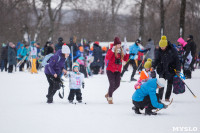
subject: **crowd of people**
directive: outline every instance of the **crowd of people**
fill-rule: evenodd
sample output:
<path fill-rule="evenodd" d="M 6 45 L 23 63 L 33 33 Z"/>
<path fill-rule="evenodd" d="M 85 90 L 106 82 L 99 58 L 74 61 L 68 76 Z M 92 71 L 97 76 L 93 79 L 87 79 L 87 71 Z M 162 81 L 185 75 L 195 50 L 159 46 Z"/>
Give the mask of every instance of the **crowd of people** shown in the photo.
<path fill-rule="evenodd" d="M 84 38 L 83 42 L 78 44 L 76 41 L 76 37 L 74 36 L 75 37 L 71 37 L 69 43 L 64 42 L 62 37 L 58 38 L 58 41 L 55 45 L 53 42 L 47 41 L 43 48 L 40 44 L 41 43 L 37 43 L 34 41 L 30 42 L 30 45 L 18 42 L 17 45 L 12 42 L 10 42 L 7 44 L 3 43 L 2 45 L 1 56 L 1 61 L 0 63 L 1 67 L 1 71 L 7 71 L 8 69 L 8 73 L 12 73 L 14 69 L 13 70 L 14 67 L 16 72 L 18 70 L 23 72 L 27 69 L 28 70 L 32 73 L 38 73 L 38 69 L 39 71 L 45 65 L 41 62 L 45 62 L 45 56 L 48 55 L 54 54 L 65 44 L 72 50 L 70 54 L 69 53 L 69 57 L 65 62 L 65 67 L 66 69 L 71 71 L 72 70 L 73 62 L 77 62 L 80 66 L 81 72 L 83 72 L 85 76 L 86 77 L 90 76 L 93 74 L 99 74 L 99 73 L 103 74 L 104 72 L 104 62 L 105 54 L 107 51 L 107 47 L 102 47 L 100 46 L 98 41 L 94 42 L 95 43 L 87 42 Z M 26 64 L 26 69 L 25 67 Z"/>
<path fill-rule="evenodd" d="M 113 104 L 113 93 L 119 88 L 121 79 L 128 70 L 130 64 L 133 68 L 130 80 L 136 82 L 134 86 L 136 90 L 131 98 L 134 105 L 133 109 L 136 114 L 141 114 L 140 111 L 145 108 L 145 114 L 152 115 L 156 115 L 156 113 L 151 110 L 157 108 L 162 109 L 168 106 L 161 102 L 163 98 L 164 88 L 166 85 L 165 101 L 170 103 L 170 98 L 173 86 L 174 76 L 178 75 L 179 77 L 182 68 L 186 79 L 192 78 L 192 72 L 199 65 L 200 53 L 197 55 L 195 42 L 192 35 L 189 35 L 186 42 L 182 37 L 177 39 L 178 44 L 174 44 L 167 40 L 167 36 L 162 36 L 159 45 L 154 45 L 154 41 L 152 39 L 148 39 L 148 43 L 144 48 L 141 44 L 141 40 L 137 39 L 129 48 L 122 45 L 119 37 L 114 37 L 114 43 L 110 44 L 109 47 L 101 47 L 99 42 L 95 41 L 94 43 L 88 42 L 84 38 L 79 44 L 75 36 L 70 38 L 69 43 L 64 42 L 63 38 L 59 36 L 57 44 L 52 43 L 54 42 L 47 41 L 42 49 L 40 44 L 33 41 L 29 45 L 18 42 L 16 45 L 12 42 L 2 44 L 1 59 L 1 71 L 8 71 L 8 73 L 12 73 L 14 68 L 18 67 L 21 72 L 25 71 L 25 63 L 26 65 L 26 69 L 32 73 L 37 73 L 42 68 L 44 68 L 44 72 L 47 78 L 49 85 L 47 97 L 47 103 L 52 103 L 54 94 L 62 87 L 62 76 L 69 77 L 69 84 L 70 92 L 68 98 L 69 102 L 72 103 L 76 94 L 76 100 L 81 103 L 82 101 L 81 87 L 84 88 L 84 79 L 95 74 L 104 74 L 105 67 L 109 83 L 109 87 L 105 97 L 109 104 Z M 134 77 L 137 71 L 139 71 L 139 79 L 135 79 Z M 155 92 L 158 87 L 159 89 L 158 93 Z"/>

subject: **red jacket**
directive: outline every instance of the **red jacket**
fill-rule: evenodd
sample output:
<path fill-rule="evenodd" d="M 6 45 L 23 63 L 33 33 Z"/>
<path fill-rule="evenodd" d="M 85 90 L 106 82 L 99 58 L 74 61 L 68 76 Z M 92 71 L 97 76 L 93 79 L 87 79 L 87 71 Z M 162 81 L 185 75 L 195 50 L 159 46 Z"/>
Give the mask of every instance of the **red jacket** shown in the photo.
<path fill-rule="evenodd" d="M 109 70 L 113 72 L 120 72 L 121 73 L 122 64 L 121 62 L 121 66 L 120 64 L 115 64 L 115 58 L 116 60 L 114 52 L 112 52 L 112 49 L 109 49 L 106 55 L 106 59 L 108 60 L 108 65 L 106 70 Z M 129 54 L 127 54 L 125 55 L 123 60 L 126 61 L 129 59 Z M 117 56 L 117 59 L 120 59 L 121 57 L 121 56 L 119 53 Z M 122 62 L 122 60 L 120 61 Z"/>

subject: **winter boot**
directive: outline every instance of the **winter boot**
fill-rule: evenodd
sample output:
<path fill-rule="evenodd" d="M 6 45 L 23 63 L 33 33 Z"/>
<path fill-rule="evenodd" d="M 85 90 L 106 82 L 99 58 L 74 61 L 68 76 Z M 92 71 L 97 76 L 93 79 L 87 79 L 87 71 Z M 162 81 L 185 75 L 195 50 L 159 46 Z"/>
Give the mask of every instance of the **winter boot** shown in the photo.
<path fill-rule="evenodd" d="M 73 103 L 73 100 L 69 100 L 69 103 Z"/>
<path fill-rule="evenodd" d="M 113 104 L 113 98 L 112 97 L 108 97 L 108 104 Z"/>
<path fill-rule="evenodd" d="M 145 111 L 145 115 L 157 115 L 157 113 L 153 112 L 152 113 L 152 109 L 146 108 Z"/>
<path fill-rule="evenodd" d="M 47 101 L 47 103 L 53 103 L 53 98 L 48 98 Z"/>
<path fill-rule="evenodd" d="M 138 108 L 134 106 L 133 108 L 132 106 L 132 110 L 136 111 L 135 112 L 135 114 L 142 114 L 139 110 L 139 108 Z"/>
<path fill-rule="evenodd" d="M 78 100 L 78 103 L 82 103 L 82 100 Z"/>
<path fill-rule="evenodd" d="M 166 102 L 170 102 L 170 100 L 169 99 L 165 99 Z"/>
<path fill-rule="evenodd" d="M 108 94 L 108 92 L 105 96 L 105 97 L 107 100 L 108 102 L 108 96 L 109 98 Z"/>

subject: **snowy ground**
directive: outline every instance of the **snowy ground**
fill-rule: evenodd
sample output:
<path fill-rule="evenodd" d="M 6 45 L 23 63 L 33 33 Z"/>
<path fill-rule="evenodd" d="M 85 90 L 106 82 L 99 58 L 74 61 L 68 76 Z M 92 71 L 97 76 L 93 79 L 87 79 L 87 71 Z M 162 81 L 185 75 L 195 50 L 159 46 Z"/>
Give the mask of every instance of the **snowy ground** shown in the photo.
<path fill-rule="evenodd" d="M 132 106 L 131 98 L 134 91 L 133 87 L 135 82 L 122 82 L 118 90 L 115 92 L 113 97 L 114 101 L 114 105 L 108 105 L 104 96 L 107 92 L 108 84 L 107 75 L 99 75 L 85 80 L 85 89 L 82 90 L 83 96 L 83 101 L 87 102 L 87 104 L 73 105 L 68 103 L 67 98 L 69 92 L 66 78 L 65 98 L 61 100 L 56 93 L 53 104 L 47 104 L 45 96 L 47 92 L 48 84 L 45 76 L 42 71 L 37 74 L 31 74 L 27 72 L 17 72 L 10 74 L 4 72 L 0 74 L 0 133 L 150 133 L 168 133 L 173 132 L 173 127 L 188 127 L 197 129 L 199 133 L 200 131 L 200 70 L 196 70 L 193 74 L 193 78 L 185 81 L 197 96 L 196 100 L 187 89 L 183 95 L 176 95 L 172 94 L 174 101 L 172 105 L 168 109 L 160 111 L 157 116 L 153 116 L 137 115 L 131 110 Z M 128 80 L 130 77 L 130 71 L 125 74 L 123 80 Z"/>

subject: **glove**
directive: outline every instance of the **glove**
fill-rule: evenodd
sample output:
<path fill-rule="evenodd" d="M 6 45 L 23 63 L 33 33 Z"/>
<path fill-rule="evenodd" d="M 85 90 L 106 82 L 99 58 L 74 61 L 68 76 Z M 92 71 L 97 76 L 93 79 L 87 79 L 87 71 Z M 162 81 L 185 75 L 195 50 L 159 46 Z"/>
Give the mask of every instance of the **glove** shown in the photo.
<path fill-rule="evenodd" d="M 168 108 L 168 105 L 163 104 L 163 108 L 165 109 Z"/>
<path fill-rule="evenodd" d="M 112 47 L 112 52 L 116 51 L 115 50 L 115 46 Z"/>
<path fill-rule="evenodd" d="M 85 85 L 84 86 L 84 81 L 82 84 L 82 88 L 84 89 Z"/>

